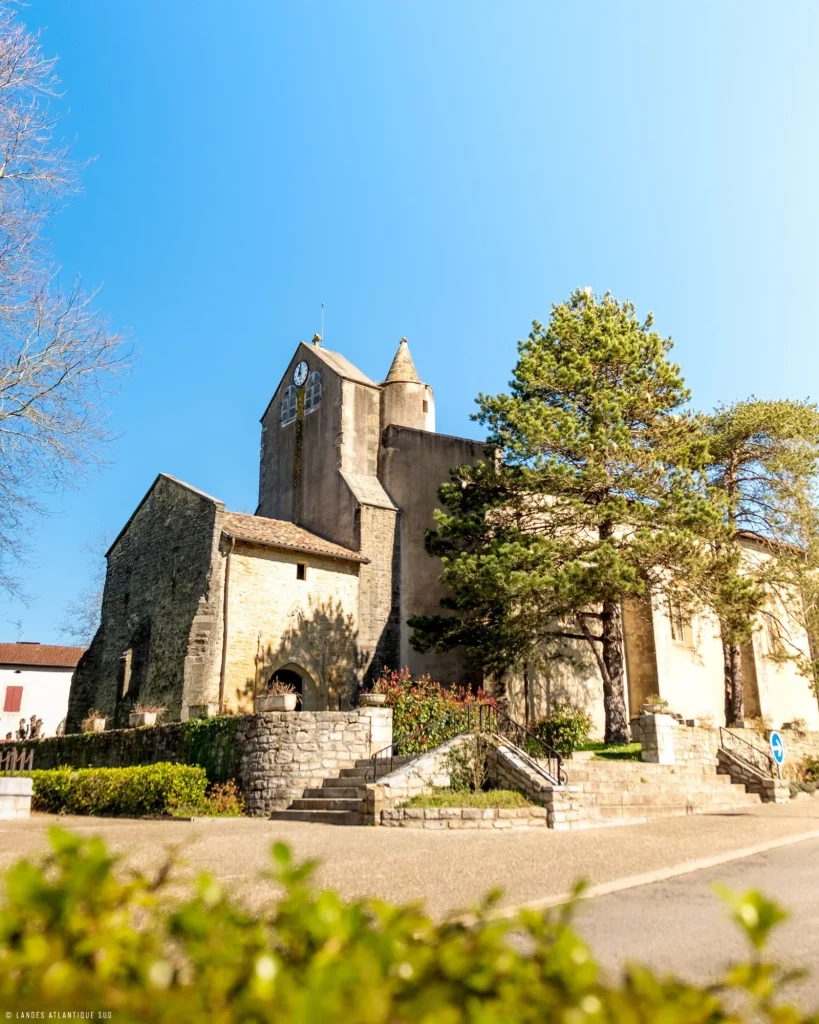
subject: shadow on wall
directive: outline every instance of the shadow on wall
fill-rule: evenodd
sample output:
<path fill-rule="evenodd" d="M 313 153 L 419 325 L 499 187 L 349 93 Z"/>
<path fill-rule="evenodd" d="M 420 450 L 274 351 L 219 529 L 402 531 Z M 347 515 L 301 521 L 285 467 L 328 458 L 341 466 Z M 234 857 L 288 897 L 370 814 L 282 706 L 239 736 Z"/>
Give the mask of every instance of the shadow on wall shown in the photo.
<path fill-rule="evenodd" d="M 255 677 L 248 679 L 243 689 L 236 692 L 238 706 L 250 706 L 254 697 L 265 692 L 268 682 L 278 673 L 285 682 L 295 674 L 302 676 L 303 710 L 339 710 L 351 707 L 360 688 L 363 669 L 367 662 L 367 653 L 361 651 L 358 644 L 358 633 L 354 616 L 344 611 L 341 601 L 311 600 L 308 608 L 294 611 L 291 622 L 278 643 L 265 641 L 263 634 L 259 634 Z"/>

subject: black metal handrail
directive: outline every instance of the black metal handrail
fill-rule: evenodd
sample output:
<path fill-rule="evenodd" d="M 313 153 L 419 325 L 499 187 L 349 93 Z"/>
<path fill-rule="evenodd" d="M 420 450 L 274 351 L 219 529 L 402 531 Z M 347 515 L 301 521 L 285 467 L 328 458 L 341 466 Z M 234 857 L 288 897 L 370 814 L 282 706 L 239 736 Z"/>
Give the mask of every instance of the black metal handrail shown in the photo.
<path fill-rule="evenodd" d="M 389 770 L 380 774 L 390 774 L 393 770 L 393 762 L 396 757 L 403 756 L 399 751 L 416 741 L 429 727 L 425 725 L 420 727 L 408 736 L 395 740 L 370 756 L 371 765 L 365 774 L 365 781 L 377 781 L 379 775 L 378 766 L 379 761 L 389 761 Z M 416 756 L 420 756 L 427 751 L 420 751 Z"/>
<path fill-rule="evenodd" d="M 536 771 L 546 774 L 555 785 L 566 785 L 567 779 L 561 754 L 525 727 L 498 709 L 493 703 L 466 706 L 465 727 L 441 742 L 476 731 L 494 734 L 512 744 Z M 371 756 L 371 765 L 365 774 L 365 781 L 376 781 L 380 775 L 392 773 L 394 766 L 394 760 L 428 730 L 428 726 L 424 725 L 408 736 L 394 741 Z M 379 762 L 389 762 L 389 769 L 379 771 Z M 418 758 L 428 751 L 417 751 Z M 546 770 L 538 762 L 547 762 Z"/>
<path fill-rule="evenodd" d="M 34 751 L 33 748 L 20 750 L 14 747 L 4 752 L 0 748 L 0 773 L 15 775 L 21 775 L 29 773 L 33 770 Z"/>
<path fill-rule="evenodd" d="M 526 727 L 516 721 L 492 704 L 484 703 L 479 706 L 479 731 L 492 733 L 512 744 L 522 753 L 536 762 L 546 761 L 548 774 L 556 785 L 566 785 L 568 778 L 563 766 L 563 759 L 560 753 Z"/>
<path fill-rule="evenodd" d="M 744 761 L 751 767 L 764 774 L 768 774 L 772 777 L 776 777 L 777 773 L 775 760 L 772 755 L 761 749 L 724 727 L 720 727 L 720 744 L 723 749 Z"/>

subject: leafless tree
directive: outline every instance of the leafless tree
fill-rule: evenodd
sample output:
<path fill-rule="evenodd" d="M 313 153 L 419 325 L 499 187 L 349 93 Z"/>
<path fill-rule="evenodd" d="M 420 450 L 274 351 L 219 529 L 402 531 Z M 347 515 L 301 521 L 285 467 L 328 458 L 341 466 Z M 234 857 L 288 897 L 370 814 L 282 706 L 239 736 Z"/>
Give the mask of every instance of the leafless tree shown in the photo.
<path fill-rule="evenodd" d="M 59 117 L 52 110 L 53 100 L 59 96 L 55 60 L 43 57 L 38 38 L 18 22 L 15 2 L 0 0 L 0 588 L 15 590 L 18 584 L 12 568 L 20 553 L 25 523 L 31 514 L 45 511 L 40 495 L 75 483 L 85 470 L 100 463 L 105 439 L 105 397 L 128 358 L 122 339 L 94 307 L 95 294 L 86 294 L 77 280 L 69 288 L 60 285 L 57 268 L 44 238 L 47 222 L 79 188 L 77 169 L 67 146 L 54 136 Z"/>
<path fill-rule="evenodd" d="M 105 554 L 113 539 L 111 532 L 103 531 L 96 542 L 85 544 L 85 550 L 92 562 L 92 567 L 88 582 L 66 606 L 58 628 L 61 638 L 79 646 L 87 647 L 91 642 L 100 624 L 102 599 L 107 567 Z"/>

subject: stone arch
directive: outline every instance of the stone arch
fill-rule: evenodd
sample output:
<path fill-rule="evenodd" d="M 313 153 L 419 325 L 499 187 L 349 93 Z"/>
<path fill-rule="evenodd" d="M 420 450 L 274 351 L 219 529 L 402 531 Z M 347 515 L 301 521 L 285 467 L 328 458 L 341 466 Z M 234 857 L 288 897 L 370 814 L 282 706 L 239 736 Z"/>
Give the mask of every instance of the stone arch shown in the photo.
<path fill-rule="evenodd" d="M 298 664 L 289 662 L 275 669 L 268 677 L 268 681 L 278 680 L 292 685 L 301 696 L 301 701 L 299 705 L 299 710 L 314 711 L 319 710 L 319 690 L 315 681 L 308 671 Z"/>

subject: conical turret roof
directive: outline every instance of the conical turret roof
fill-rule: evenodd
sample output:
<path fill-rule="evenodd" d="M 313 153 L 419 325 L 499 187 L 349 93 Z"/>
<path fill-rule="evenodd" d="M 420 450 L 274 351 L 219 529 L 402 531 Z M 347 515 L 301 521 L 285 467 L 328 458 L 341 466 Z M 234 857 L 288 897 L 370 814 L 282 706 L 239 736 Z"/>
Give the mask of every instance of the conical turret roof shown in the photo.
<path fill-rule="evenodd" d="M 421 383 L 410 353 L 407 338 L 402 338 L 389 370 L 385 383 L 398 382 L 408 382 Z"/>

